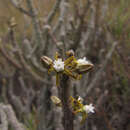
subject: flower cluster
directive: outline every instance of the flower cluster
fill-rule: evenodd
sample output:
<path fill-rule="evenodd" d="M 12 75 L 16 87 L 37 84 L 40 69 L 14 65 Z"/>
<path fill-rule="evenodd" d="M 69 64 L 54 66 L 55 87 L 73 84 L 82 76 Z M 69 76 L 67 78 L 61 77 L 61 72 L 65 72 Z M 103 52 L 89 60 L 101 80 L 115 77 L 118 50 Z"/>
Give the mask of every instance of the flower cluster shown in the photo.
<path fill-rule="evenodd" d="M 93 113 L 95 113 L 94 109 L 96 108 L 91 104 L 87 105 L 85 104 L 84 106 L 83 102 L 83 98 L 80 97 L 80 95 L 77 99 L 72 97 L 72 95 L 69 100 L 69 104 L 72 112 L 73 112 L 74 115 L 81 114 L 82 118 L 81 123 L 85 123 L 84 122 L 86 119 L 88 115 L 88 114 Z M 54 96 L 51 96 L 51 99 L 54 104 L 58 107 L 62 107 L 62 105 L 61 101 L 58 97 Z"/>
<path fill-rule="evenodd" d="M 61 74 L 65 74 L 72 78 L 77 80 L 81 79 L 82 75 L 82 74 L 87 72 L 93 68 L 93 64 L 86 59 L 86 57 L 82 58 L 84 59 L 78 59 L 78 60 L 73 56 L 75 55 L 71 53 L 71 56 L 70 53 L 66 53 L 66 54 L 68 57 L 67 59 L 63 61 L 63 59 L 58 55 L 60 54 L 56 52 L 55 59 L 54 61 L 48 57 L 46 56 L 41 57 L 41 60 L 43 64 L 48 70 L 49 73 L 53 71 L 56 73 L 56 83 L 57 87 L 59 83 L 59 78 Z"/>
<path fill-rule="evenodd" d="M 80 97 L 77 98 L 79 99 L 76 99 L 72 97 L 70 97 L 70 105 L 72 109 L 72 111 L 75 115 L 79 113 L 83 116 L 82 117 L 81 123 L 83 123 L 86 119 L 88 114 L 90 113 L 94 113 L 94 109 L 95 109 L 93 105 L 92 104 L 86 105 L 83 104 L 83 99 Z"/>

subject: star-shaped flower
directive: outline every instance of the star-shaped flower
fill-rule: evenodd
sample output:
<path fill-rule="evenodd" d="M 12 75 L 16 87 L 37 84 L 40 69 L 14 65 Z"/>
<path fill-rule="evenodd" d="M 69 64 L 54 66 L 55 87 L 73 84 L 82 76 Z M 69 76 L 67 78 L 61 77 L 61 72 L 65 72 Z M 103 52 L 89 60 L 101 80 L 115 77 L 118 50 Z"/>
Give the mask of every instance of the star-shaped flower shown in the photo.
<path fill-rule="evenodd" d="M 84 105 L 83 108 L 83 112 L 84 110 L 87 114 L 90 113 L 94 113 L 94 106 L 91 104 L 87 105 Z"/>
<path fill-rule="evenodd" d="M 64 70 L 64 61 L 63 63 L 62 59 L 58 58 L 60 59 L 58 59 L 53 62 L 53 66 L 56 71 L 59 72 L 65 71 Z"/>

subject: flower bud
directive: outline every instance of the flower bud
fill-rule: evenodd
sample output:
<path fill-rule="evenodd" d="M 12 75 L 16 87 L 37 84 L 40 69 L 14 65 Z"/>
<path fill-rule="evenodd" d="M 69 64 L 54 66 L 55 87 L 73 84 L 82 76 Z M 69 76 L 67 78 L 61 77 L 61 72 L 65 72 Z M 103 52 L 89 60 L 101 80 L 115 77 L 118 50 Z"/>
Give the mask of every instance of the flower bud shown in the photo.
<path fill-rule="evenodd" d="M 81 65 L 77 65 L 75 71 L 80 74 L 86 73 L 90 71 L 92 68 L 93 70 L 94 65 L 91 63 L 86 63 L 88 64 Z"/>
<path fill-rule="evenodd" d="M 50 64 L 51 66 L 53 62 L 52 59 L 46 56 L 42 56 L 41 59 L 42 63 L 45 68 L 49 68 L 50 66 Z"/>
<path fill-rule="evenodd" d="M 90 61 L 86 60 L 86 57 L 85 57 L 81 59 L 78 59 L 77 61 L 77 65 L 75 69 L 75 71 L 79 73 L 80 74 L 85 73 L 91 70 L 94 66 Z"/>
<path fill-rule="evenodd" d="M 74 51 L 72 50 L 70 50 L 66 52 L 66 55 L 69 56 L 67 57 L 74 56 Z"/>
<path fill-rule="evenodd" d="M 49 25 L 45 25 L 44 28 L 45 29 L 49 31 L 51 30 L 51 26 Z"/>
<path fill-rule="evenodd" d="M 61 101 L 58 97 L 54 96 L 51 96 L 51 99 L 54 104 L 59 107 L 63 106 L 62 105 Z"/>
<path fill-rule="evenodd" d="M 16 27 L 17 24 L 14 17 L 12 17 L 9 22 L 9 26 L 12 28 Z"/>

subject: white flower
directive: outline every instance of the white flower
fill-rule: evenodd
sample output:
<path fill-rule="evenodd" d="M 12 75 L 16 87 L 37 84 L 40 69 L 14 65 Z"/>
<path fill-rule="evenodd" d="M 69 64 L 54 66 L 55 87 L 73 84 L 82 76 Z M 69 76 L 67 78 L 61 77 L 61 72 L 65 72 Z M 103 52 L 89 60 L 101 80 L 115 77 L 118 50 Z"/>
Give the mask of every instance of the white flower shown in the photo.
<path fill-rule="evenodd" d="M 86 57 L 85 57 L 81 59 L 78 59 L 77 61 L 79 65 L 83 65 L 90 64 L 90 63 L 87 59 L 86 61 Z"/>
<path fill-rule="evenodd" d="M 93 104 L 88 104 L 90 105 L 85 105 L 83 106 L 83 110 L 87 113 L 94 113 L 94 106 L 91 105 Z"/>
<path fill-rule="evenodd" d="M 58 58 L 60 59 L 54 61 L 53 64 L 54 69 L 58 72 L 60 72 L 64 70 L 64 61 L 63 63 L 62 59 Z"/>

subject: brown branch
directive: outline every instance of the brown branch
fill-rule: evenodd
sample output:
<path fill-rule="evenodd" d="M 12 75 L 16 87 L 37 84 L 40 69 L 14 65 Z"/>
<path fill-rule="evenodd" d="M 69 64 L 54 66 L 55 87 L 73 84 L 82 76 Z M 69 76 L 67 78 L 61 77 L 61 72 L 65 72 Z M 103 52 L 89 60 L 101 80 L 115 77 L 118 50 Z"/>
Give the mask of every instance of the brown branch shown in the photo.
<path fill-rule="evenodd" d="M 37 73 L 33 71 L 31 67 L 25 60 L 22 54 L 20 52 L 19 55 L 21 62 L 22 63 L 24 67 L 29 73 L 29 74 L 33 75 L 31 76 L 35 78 L 33 79 L 37 79 L 35 80 L 48 84 L 50 84 L 44 80 L 43 79 L 42 77 L 37 74 Z"/>
<path fill-rule="evenodd" d="M 14 130 L 25 130 L 25 126 L 21 123 L 20 123 L 16 117 L 16 116 L 11 106 L 9 105 L 4 105 L 3 108 L 7 115 L 9 124 L 11 125 Z"/>
<path fill-rule="evenodd" d="M 20 97 L 15 96 L 14 92 L 13 91 L 13 82 L 14 82 L 12 78 L 9 80 L 9 95 L 11 100 L 17 111 L 21 114 L 24 112 L 25 112 L 25 108 L 20 99 L 18 98 Z"/>
<path fill-rule="evenodd" d="M 3 130 L 8 130 L 8 124 L 15 130 L 26 130 L 25 126 L 21 123 L 19 122 L 16 116 L 12 107 L 10 106 L 12 105 L 5 105 L 1 103 L 0 106 L 0 116 L 2 124 L 1 126 L 0 124 L 0 129 Z"/>
<path fill-rule="evenodd" d="M 36 79 L 40 81 L 42 81 L 42 78 L 33 71 L 32 70 L 32 69 L 27 63 L 21 53 L 20 55 L 19 55 L 22 63 L 26 70 Z"/>
<path fill-rule="evenodd" d="M 7 83 L 6 85 L 7 81 L 6 78 L 3 78 L 2 81 L 1 94 L 1 96 L 3 100 L 3 102 L 8 103 L 7 91 L 8 87 L 7 89 Z"/>
<path fill-rule="evenodd" d="M 8 125 L 7 116 L 3 109 L 3 104 L 0 104 L 0 117 L 1 121 L 0 126 L 0 130 L 8 130 Z"/>
<path fill-rule="evenodd" d="M 63 113 L 63 124 L 64 130 L 73 130 L 74 128 L 73 124 L 74 116 L 71 110 L 70 109 L 69 103 L 70 93 L 71 91 L 69 77 L 66 75 L 62 75 L 61 78 L 60 83 L 59 92 L 61 99 L 62 103 L 63 107 L 62 105 Z"/>
<path fill-rule="evenodd" d="M 13 28 L 10 28 L 10 38 L 13 45 L 17 48 L 17 52 L 18 52 L 20 58 L 22 56 L 24 59 L 24 56 L 28 58 L 28 60 L 29 58 L 31 62 L 30 66 L 29 64 L 30 68 L 32 63 L 32 67 L 33 66 L 39 71 L 42 73 L 46 72 L 45 71 L 42 67 L 42 65 L 41 67 L 36 58 L 37 57 L 31 56 L 32 54 L 29 56 L 28 57 L 26 53 L 20 53 L 23 51 L 21 47 L 18 46 L 14 33 L 15 33 Z M 25 46 L 29 53 L 32 53 L 30 43 L 28 43 L 27 39 L 26 41 L 26 46 Z M 22 59 L 21 61 L 23 61 Z"/>
<path fill-rule="evenodd" d="M 52 30 L 52 34 L 54 34 L 58 31 L 56 30 L 60 30 L 61 29 L 63 32 L 63 27 L 62 29 L 60 28 L 65 25 L 63 25 L 65 19 L 66 11 L 67 13 L 68 2 L 66 0 L 62 0 L 60 6 L 60 15 L 57 23 Z M 62 25 L 63 26 L 61 26 L 61 25 Z M 61 31 L 61 33 L 62 33 L 62 32 Z"/>
<path fill-rule="evenodd" d="M 62 119 L 63 115 L 62 108 L 58 107 L 53 107 L 52 109 L 54 110 L 52 110 L 54 114 L 54 125 L 56 130 L 63 130 Z M 58 97 L 58 90 L 57 86 L 53 85 L 55 86 L 52 86 L 51 91 L 52 95 Z M 53 80 L 55 81 L 54 77 Z"/>
<path fill-rule="evenodd" d="M 35 9 L 34 9 L 32 0 L 26 0 L 26 1 L 29 11 L 33 16 L 32 18 L 31 16 L 33 26 L 35 33 L 37 47 L 36 48 L 38 47 L 41 51 L 42 48 L 44 48 L 42 42 L 43 38 L 42 40 L 40 25 L 39 24 L 38 18 L 37 18 Z"/>
<path fill-rule="evenodd" d="M 74 50 L 77 50 L 78 46 L 79 47 L 81 39 L 82 41 L 81 37 L 82 39 L 82 34 L 84 27 L 85 19 L 84 21 L 85 17 L 86 16 L 90 6 L 90 1 L 88 0 L 88 1 L 85 7 L 84 8 L 82 13 L 78 15 L 80 16 L 78 16 L 80 21 L 80 22 L 76 30 L 75 31 L 75 35 L 74 44 L 71 45 L 73 46 L 69 47 Z"/>
<path fill-rule="evenodd" d="M 102 23 L 105 18 L 107 14 L 109 4 L 109 0 L 104 0 L 102 7 L 101 12 L 100 22 Z"/>
<path fill-rule="evenodd" d="M 4 51 L 3 47 L 0 47 L 0 50 L 2 54 L 7 60 L 9 63 L 10 63 L 16 68 L 20 70 L 22 69 L 22 66 L 16 62 L 13 58 L 8 55 L 6 51 L 5 53 L 5 49 Z"/>
<path fill-rule="evenodd" d="M 82 50 L 88 53 L 90 50 L 91 52 L 91 45 L 92 47 L 91 41 L 95 38 L 92 36 L 94 32 L 95 26 L 96 22 L 95 24 L 96 20 L 95 21 L 96 17 L 96 7 L 94 1 L 95 0 L 91 0 L 89 1 L 90 3 L 90 19 L 88 23 L 87 30 L 82 39 L 80 45 L 81 43 Z M 87 44 L 87 49 L 86 46 L 86 42 Z"/>
<path fill-rule="evenodd" d="M 111 47 L 111 48 L 107 54 L 105 58 L 105 61 L 103 61 L 102 66 L 102 68 L 97 72 L 96 73 L 90 84 L 87 88 L 86 90 L 86 94 L 90 93 L 92 89 L 96 86 L 97 82 L 99 82 L 101 80 L 102 76 L 101 77 L 102 73 L 106 67 L 108 63 L 111 58 L 112 55 L 115 50 L 116 47 L 118 43 L 117 41 L 114 41 Z"/>
<path fill-rule="evenodd" d="M 28 11 L 21 7 L 20 3 L 21 4 L 20 2 L 19 4 L 19 0 L 15 1 L 17 0 L 10 0 L 11 4 L 22 13 L 23 13 L 28 16 L 32 17 L 33 15 Z"/>
<path fill-rule="evenodd" d="M 11 27 L 10 30 L 10 36 L 12 44 L 17 48 L 17 53 L 20 59 L 18 60 L 22 63 L 22 67 L 24 67 L 29 73 L 29 74 L 33 75 L 31 76 L 35 78 L 33 79 L 35 79 L 42 82 L 46 84 L 51 84 L 45 80 L 41 79 L 43 78 L 35 72 L 33 70 L 31 66 L 31 65 L 28 64 L 25 59 L 23 55 L 25 53 L 22 53 L 22 51 L 21 47 L 18 46 L 20 45 L 18 45 L 14 35 L 14 31 Z M 43 73 L 44 72 L 45 72 L 39 64 L 35 61 L 33 61 L 37 59 L 34 57 L 32 57 L 31 60 L 34 66 Z"/>
<path fill-rule="evenodd" d="M 52 21 L 56 13 L 59 8 L 60 4 L 62 0 L 56 0 L 55 4 L 52 9 L 50 13 L 48 15 L 46 22 L 48 24 Z"/>

